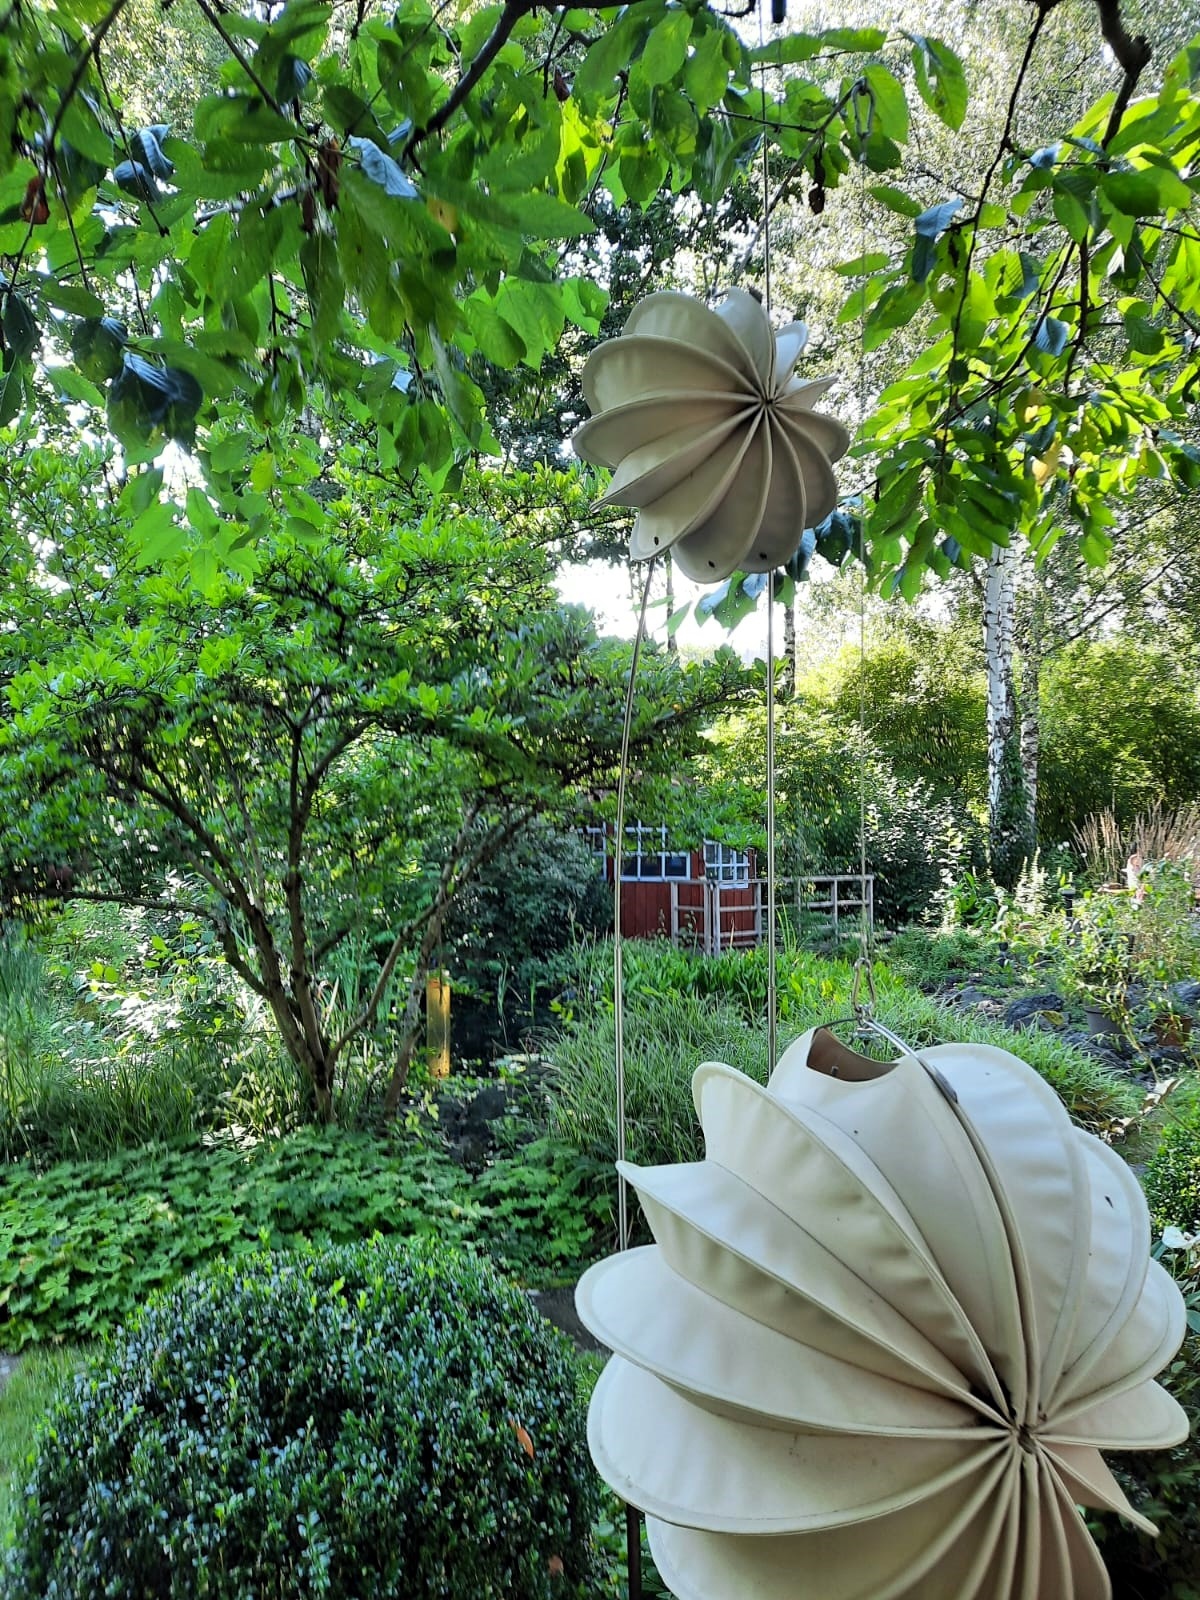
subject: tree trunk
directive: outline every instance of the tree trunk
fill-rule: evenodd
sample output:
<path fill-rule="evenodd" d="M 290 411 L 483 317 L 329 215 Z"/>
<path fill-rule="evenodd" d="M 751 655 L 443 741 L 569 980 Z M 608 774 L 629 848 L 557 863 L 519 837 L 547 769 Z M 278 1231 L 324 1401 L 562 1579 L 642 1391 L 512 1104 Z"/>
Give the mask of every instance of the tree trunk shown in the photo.
<path fill-rule="evenodd" d="M 987 683 L 988 802 L 989 848 L 993 878 L 1004 886 L 1013 888 L 1030 851 L 1028 802 L 1022 772 L 1014 673 L 1016 602 L 1016 577 L 1020 554 L 1015 547 L 997 549 L 987 564 L 984 597 L 984 643 Z"/>
<path fill-rule="evenodd" d="M 783 605 L 783 653 L 782 658 L 781 693 L 783 700 L 791 700 L 795 698 L 797 678 L 797 648 L 795 603 L 794 598 L 791 603 Z"/>
<path fill-rule="evenodd" d="M 670 550 L 664 554 L 663 563 L 665 579 L 665 593 L 667 604 L 666 608 L 668 623 L 675 610 L 675 595 L 673 579 L 673 562 Z M 666 648 L 669 655 L 677 656 L 679 647 L 675 632 L 668 625 Z"/>
<path fill-rule="evenodd" d="M 1041 661 L 1036 642 L 1031 640 L 1022 655 L 1019 709 L 1021 762 L 1029 814 L 1029 824 L 1032 835 L 1036 838 L 1038 768 L 1040 751 L 1040 667 Z"/>

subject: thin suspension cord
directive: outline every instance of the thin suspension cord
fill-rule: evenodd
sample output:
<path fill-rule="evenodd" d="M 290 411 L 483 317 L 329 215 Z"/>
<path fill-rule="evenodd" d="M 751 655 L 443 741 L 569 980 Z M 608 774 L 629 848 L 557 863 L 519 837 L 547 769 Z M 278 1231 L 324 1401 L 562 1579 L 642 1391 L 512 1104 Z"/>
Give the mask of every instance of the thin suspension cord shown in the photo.
<path fill-rule="evenodd" d="M 629 760 L 636 676 L 645 629 L 649 596 L 656 558 L 652 557 L 647 563 L 626 693 L 618 776 L 614 873 L 614 1043 L 616 1098 L 616 1150 L 618 1162 L 624 1162 L 626 1153 L 623 957 L 621 928 L 622 908 L 622 865 L 624 850 L 625 808 L 629 771 Z M 618 1231 L 619 1249 L 624 1252 L 629 1245 L 627 1180 L 618 1172 Z"/>
<path fill-rule="evenodd" d="M 777 1057 L 776 852 L 776 792 L 774 609 L 774 572 L 767 577 L 766 689 L 766 828 L 767 836 L 766 865 L 767 891 L 766 900 L 767 980 L 766 1016 L 767 1030 L 767 1071 L 773 1071 Z M 768 143 L 764 126 L 761 145 L 762 221 L 764 308 L 769 322 L 771 312 L 771 236 Z M 764 14 L 765 0 L 761 0 L 758 16 L 760 48 L 765 44 Z M 765 108 L 766 88 L 766 64 L 764 60 L 760 73 L 760 86 Z"/>
<path fill-rule="evenodd" d="M 776 821 L 775 788 L 776 771 L 774 661 L 773 620 L 774 598 L 770 574 L 768 581 L 767 624 L 767 707 L 766 711 L 767 833 L 767 1071 L 773 1071 L 777 1058 L 777 973 L 776 930 Z"/>
<path fill-rule="evenodd" d="M 866 508 L 864 502 L 859 521 L 860 593 L 859 602 L 859 759 L 858 763 L 859 793 L 860 956 L 869 976 L 873 969 L 874 951 L 873 904 L 868 908 L 866 771 L 867 761 L 866 713 L 866 592 L 867 576 L 865 526 Z M 860 135 L 858 154 L 860 249 L 860 259 L 865 258 L 868 248 L 867 192 L 864 141 Z M 867 384 L 866 371 L 866 313 L 860 316 L 857 378 L 859 423 L 860 429 L 865 421 Z M 873 120 L 874 104 L 872 100 L 869 105 L 867 128 Z M 858 99 L 855 100 L 855 115 L 858 120 Z"/>

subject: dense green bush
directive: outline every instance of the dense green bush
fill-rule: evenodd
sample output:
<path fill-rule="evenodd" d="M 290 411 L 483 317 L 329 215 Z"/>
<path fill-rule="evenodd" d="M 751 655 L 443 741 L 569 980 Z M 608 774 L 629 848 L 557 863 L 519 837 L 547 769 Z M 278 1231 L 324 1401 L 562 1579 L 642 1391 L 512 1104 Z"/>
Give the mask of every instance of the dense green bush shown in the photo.
<path fill-rule="evenodd" d="M 901 931 L 887 945 L 887 965 L 905 980 L 923 988 L 930 988 L 996 968 L 996 947 L 979 933 L 968 927 L 958 927 L 942 932 L 914 927 Z"/>
<path fill-rule="evenodd" d="M 1136 813 L 1157 802 L 1172 808 L 1200 798 L 1200 709 L 1193 676 L 1184 660 L 1122 637 L 1078 643 L 1050 658 L 1042 668 L 1040 714 L 1041 740 L 1038 788 L 1039 835 L 1046 843 L 1066 840 L 1088 815 L 1111 807 L 1119 823 L 1129 822 Z"/>
<path fill-rule="evenodd" d="M 348 1243 L 368 1236 L 431 1236 L 456 1244 L 479 1243 L 504 1269 L 541 1283 L 573 1276 L 607 1236 L 607 1205 L 593 1169 L 568 1150 L 542 1139 L 496 1161 L 476 1177 L 462 1170 L 435 1141 L 394 1149 L 369 1136 L 332 1130 L 308 1130 L 245 1150 L 195 1144 L 122 1153 L 102 1162 L 65 1162 L 40 1173 L 25 1163 L 0 1166 L 0 1349 L 16 1350 L 38 1340 L 91 1338 L 125 1320 L 148 1294 L 207 1262 L 309 1243 Z"/>
<path fill-rule="evenodd" d="M 589 1540 L 596 1499 L 571 1351 L 521 1295 L 483 1263 L 429 1243 L 401 1249 L 380 1244 L 306 1254 L 265 1256 L 212 1270 L 153 1300 L 134 1325 L 96 1358 L 48 1418 L 7 1559 L 5 1600 L 44 1600 L 45 1595 L 152 1595 L 167 1600 L 309 1600 L 531 1600 L 588 1593 Z"/>
<path fill-rule="evenodd" d="M 1191 1429 L 1188 1439 L 1172 1450 L 1142 1452 L 1109 1458 L 1115 1474 L 1136 1509 L 1156 1524 L 1159 1537 L 1151 1539 L 1111 1515 L 1090 1517 L 1112 1582 L 1115 1600 L 1195 1600 L 1200 1593 L 1200 1259 L 1193 1246 L 1191 1252 L 1154 1250 L 1179 1280 L 1188 1308 L 1188 1334 L 1175 1360 L 1159 1379 L 1186 1411 Z"/>
<path fill-rule="evenodd" d="M 454 1038 L 456 1057 L 467 1060 L 486 1057 L 498 1045 L 512 1045 L 529 1029 L 546 1023 L 562 957 L 577 939 L 612 927 L 612 890 L 600 874 L 596 855 L 584 838 L 537 821 L 486 864 L 455 898 L 444 928 L 445 959 L 454 987 Z"/>
<path fill-rule="evenodd" d="M 777 857 L 780 876 L 857 872 L 860 862 L 860 827 L 864 797 L 868 869 L 875 875 L 875 909 L 878 922 L 895 927 L 925 914 L 944 880 L 982 860 L 982 832 L 961 792 L 946 793 L 924 775 L 900 772 L 887 751 L 884 726 L 869 731 L 864 749 L 856 725 L 842 723 L 818 697 L 802 696 L 780 707 L 777 732 Z M 765 716 L 756 710 L 727 719 L 713 732 L 700 771 L 721 826 L 729 836 L 760 847 L 766 842 L 762 776 L 765 765 Z"/>
<path fill-rule="evenodd" d="M 1193 1104 L 1186 1112 L 1166 1128 L 1159 1148 L 1147 1166 L 1144 1184 L 1153 1216 L 1160 1227 L 1174 1226 L 1187 1230 L 1200 1230 L 1200 1109 Z"/>

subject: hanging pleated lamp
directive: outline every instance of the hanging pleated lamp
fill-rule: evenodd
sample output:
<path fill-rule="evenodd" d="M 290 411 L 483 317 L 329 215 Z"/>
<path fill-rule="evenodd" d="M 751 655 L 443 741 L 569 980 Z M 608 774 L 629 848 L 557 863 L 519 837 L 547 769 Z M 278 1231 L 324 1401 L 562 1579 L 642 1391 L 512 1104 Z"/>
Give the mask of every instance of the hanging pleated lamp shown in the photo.
<path fill-rule="evenodd" d="M 1100 1451 L 1166 1448 L 1187 1436 L 1185 1414 L 1154 1380 L 1185 1334 L 1185 1307 L 1173 1279 L 1149 1257 L 1149 1215 L 1137 1180 L 1110 1148 L 1073 1126 L 1054 1092 L 1022 1060 L 993 1047 L 950 1043 L 884 1065 L 856 1055 L 823 1029 L 803 1036 L 784 1054 L 765 1089 L 721 1064 L 702 1065 L 693 1082 L 707 1153 L 702 1163 L 625 1170 L 658 1242 L 599 1263 L 578 1285 L 582 1321 L 615 1352 L 593 1396 L 588 1432 L 596 1466 L 620 1495 L 646 1512 L 654 1559 L 677 1600 L 1106 1600 L 1112 1591 L 1077 1505 L 1112 1509 L 1147 1531 L 1105 1464 Z"/>
<path fill-rule="evenodd" d="M 599 503 L 637 509 L 630 554 L 638 561 L 670 549 L 681 571 L 698 582 L 718 581 L 736 570 L 767 572 L 789 561 L 806 530 L 823 520 L 836 507 L 837 489 L 831 463 L 845 454 L 850 438 L 840 423 L 814 409 L 834 380 L 800 381 L 792 371 L 808 335 L 804 325 L 795 321 L 774 334 L 763 306 L 747 291 L 731 290 L 714 310 L 685 294 L 667 291 L 650 295 L 633 310 L 620 336 L 597 347 L 584 366 L 583 390 L 593 416 L 576 431 L 572 444 L 581 459 L 614 469 L 611 484 Z"/>

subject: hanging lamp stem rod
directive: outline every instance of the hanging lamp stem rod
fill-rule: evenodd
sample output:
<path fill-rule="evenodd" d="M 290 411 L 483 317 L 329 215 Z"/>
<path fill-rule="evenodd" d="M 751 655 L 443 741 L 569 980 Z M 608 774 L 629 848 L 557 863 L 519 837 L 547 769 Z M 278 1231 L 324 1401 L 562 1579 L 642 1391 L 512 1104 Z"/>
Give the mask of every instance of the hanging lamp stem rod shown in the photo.
<path fill-rule="evenodd" d="M 651 558 L 647 565 L 631 659 L 625 702 L 619 765 L 615 830 L 614 881 L 614 1041 L 616 1108 L 616 1152 L 618 1162 L 624 1162 L 626 1153 L 625 1085 L 622 919 L 622 868 L 624 845 L 625 815 L 636 677 L 645 628 L 647 611 L 656 558 Z M 629 1246 L 628 1189 L 625 1177 L 618 1172 L 618 1248 L 624 1252 Z"/>

